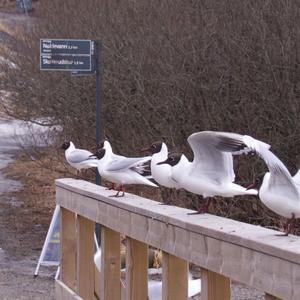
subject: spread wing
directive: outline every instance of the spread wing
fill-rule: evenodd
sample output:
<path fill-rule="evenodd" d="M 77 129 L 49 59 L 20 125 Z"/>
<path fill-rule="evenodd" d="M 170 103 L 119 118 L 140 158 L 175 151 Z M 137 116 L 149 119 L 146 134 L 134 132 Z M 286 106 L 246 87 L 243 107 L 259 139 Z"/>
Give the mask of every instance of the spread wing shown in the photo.
<path fill-rule="evenodd" d="M 264 160 L 267 165 L 270 172 L 269 189 L 271 192 L 271 189 L 274 194 L 277 191 L 285 194 L 287 198 L 292 198 L 298 197 L 298 190 L 292 177 L 290 173 L 286 167 L 282 162 L 277 156 L 267 149 L 263 147 L 264 148 L 257 149 L 256 153 Z"/>
<path fill-rule="evenodd" d="M 216 132 L 206 131 L 195 133 L 188 137 L 188 141 L 193 151 L 194 155 L 194 159 L 192 163 L 192 168 L 191 175 L 200 177 L 204 176 L 216 181 L 221 182 L 227 182 L 225 181 L 233 182 L 235 178 L 233 167 L 233 161 L 231 153 L 223 152 L 218 149 L 216 140 L 217 138 Z"/>
<path fill-rule="evenodd" d="M 230 152 L 235 155 L 244 154 L 246 154 L 250 152 L 255 152 L 260 148 L 264 148 L 269 149 L 270 145 L 258 140 L 251 137 L 252 136 L 238 134 L 234 133 L 219 132 L 215 132 L 216 140 L 215 139 L 216 145 L 216 146 L 219 150 L 227 152 Z"/>
<path fill-rule="evenodd" d="M 269 149 L 270 145 L 246 135 L 242 135 L 229 133 L 217 133 L 217 148 L 223 151 L 231 152 L 234 154 L 240 154 L 250 152 L 254 152 L 264 160 L 267 165 L 270 172 L 269 189 L 271 192 L 271 189 L 274 194 L 277 191 L 281 193 L 284 191 L 287 197 L 295 198 L 298 194 L 298 192 L 293 179 L 290 173 L 286 167 L 277 156 L 272 153 Z"/>
<path fill-rule="evenodd" d="M 69 153 L 69 154 L 67 158 L 69 162 L 74 163 L 79 163 L 84 161 L 87 160 L 91 159 L 90 155 L 91 156 L 93 155 L 90 151 L 81 149 L 76 149 Z"/>

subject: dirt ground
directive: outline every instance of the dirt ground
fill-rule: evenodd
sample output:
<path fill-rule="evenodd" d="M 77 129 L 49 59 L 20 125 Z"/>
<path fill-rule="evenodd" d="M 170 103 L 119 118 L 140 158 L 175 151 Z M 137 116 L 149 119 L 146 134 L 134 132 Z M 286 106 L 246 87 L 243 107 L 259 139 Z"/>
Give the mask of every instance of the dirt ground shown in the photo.
<path fill-rule="evenodd" d="M 39 274 L 37 278 L 33 276 L 47 231 L 54 206 L 54 199 L 53 180 L 46 179 L 45 171 L 40 171 L 38 167 L 32 167 L 32 161 L 25 162 L 22 155 L 16 153 L 20 158 L 8 166 L 4 171 L 11 179 L 20 180 L 23 184 L 23 188 L 18 191 L 0 195 L 0 288 L 0 299 L 54 299 L 54 276 L 57 268 L 52 268 L 41 266 Z M 36 176 L 35 183 L 31 180 Z"/>

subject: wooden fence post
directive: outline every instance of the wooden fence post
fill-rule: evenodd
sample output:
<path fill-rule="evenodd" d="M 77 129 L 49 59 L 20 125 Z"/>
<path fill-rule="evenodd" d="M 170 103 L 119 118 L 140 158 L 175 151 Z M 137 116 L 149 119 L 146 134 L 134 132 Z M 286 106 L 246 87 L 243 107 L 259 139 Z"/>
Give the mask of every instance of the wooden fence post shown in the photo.
<path fill-rule="evenodd" d="M 205 269 L 201 269 L 201 300 L 230 300 L 231 295 L 230 284 L 230 278 L 226 277 L 222 275 Z"/>
<path fill-rule="evenodd" d="M 188 263 L 187 261 L 177 257 L 163 251 L 163 258 L 162 262 L 163 264 L 162 269 L 163 267 L 162 296 L 162 300 L 186 300 L 188 296 Z"/>
<path fill-rule="evenodd" d="M 103 226 L 101 226 L 101 277 L 100 288 L 101 300 L 120 300 L 121 295 L 120 266 L 120 233 Z"/>
<path fill-rule="evenodd" d="M 82 216 L 78 215 L 77 218 L 77 268 L 77 287 L 79 296 L 87 300 L 93 300 L 94 298 L 95 283 L 94 280 L 95 271 L 94 262 L 94 251 L 95 253 L 94 239 L 95 223 L 92 221 Z"/>
<path fill-rule="evenodd" d="M 62 207 L 61 208 L 61 227 L 60 231 L 61 247 L 61 278 L 62 282 L 66 285 L 71 289 L 75 291 L 76 287 L 76 214 Z"/>
<path fill-rule="evenodd" d="M 126 248 L 126 300 L 147 300 L 148 296 L 148 245 L 131 238 L 127 238 L 126 243 L 127 247 Z"/>

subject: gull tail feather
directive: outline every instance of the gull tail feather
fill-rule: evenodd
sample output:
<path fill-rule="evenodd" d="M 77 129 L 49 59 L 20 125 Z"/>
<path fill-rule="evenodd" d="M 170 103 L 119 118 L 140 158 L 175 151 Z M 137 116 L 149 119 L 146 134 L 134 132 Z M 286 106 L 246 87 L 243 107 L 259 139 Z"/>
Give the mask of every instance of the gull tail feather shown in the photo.
<path fill-rule="evenodd" d="M 86 164 L 90 167 L 97 167 L 98 165 L 99 160 L 95 159 L 91 159 L 87 161 Z"/>

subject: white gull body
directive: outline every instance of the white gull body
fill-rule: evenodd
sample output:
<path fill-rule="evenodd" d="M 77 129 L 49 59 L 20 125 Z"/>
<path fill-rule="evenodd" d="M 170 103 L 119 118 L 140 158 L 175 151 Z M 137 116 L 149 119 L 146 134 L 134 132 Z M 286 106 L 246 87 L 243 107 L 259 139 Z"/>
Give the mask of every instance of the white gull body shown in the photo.
<path fill-rule="evenodd" d="M 102 157 L 98 156 L 99 160 L 97 166 L 99 174 L 109 181 L 118 185 L 122 186 L 128 184 L 142 184 L 157 187 L 157 185 L 153 183 L 149 180 L 140 174 L 143 172 L 143 164 L 149 161 L 152 157 L 145 157 L 129 158 L 125 157 L 112 160 L 111 156 L 103 147 L 100 151 Z"/>
<path fill-rule="evenodd" d="M 257 149 L 258 155 L 263 158 L 267 165 L 269 170 L 264 176 L 263 179 L 262 184 L 259 190 L 259 196 L 262 202 L 270 209 L 280 215 L 287 218 L 293 218 L 291 217 L 300 218 L 300 173 L 299 169 L 297 173 L 293 178 L 290 173 L 286 167 L 277 156 L 274 155 L 271 151 L 264 149 Z"/>
<path fill-rule="evenodd" d="M 172 176 L 174 180 L 178 182 L 180 186 L 189 191 L 196 194 L 202 195 L 204 198 L 217 196 L 228 197 L 232 197 L 238 195 L 257 195 L 257 190 L 249 190 L 237 184 L 233 183 L 235 179 L 232 154 L 228 152 L 225 152 L 220 149 L 220 144 L 222 141 L 222 137 L 230 137 L 235 134 L 228 133 L 207 131 L 202 132 L 194 133 L 188 137 L 188 142 L 193 150 L 194 156 L 192 163 L 189 163 L 186 157 L 183 154 L 177 164 L 173 165 L 172 170 Z M 269 145 L 262 143 L 267 147 Z M 236 149 L 237 151 L 241 149 Z"/>
<path fill-rule="evenodd" d="M 105 140 L 103 143 L 103 149 L 107 150 L 106 151 L 106 155 L 110 158 L 110 161 L 115 161 L 113 162 L 121 160 L 125 158 L 125 156 L 118 155 L 113 152 L 112 147 L 109 141 Z M 107 161 L 109 161 L 108 158 Z"/>
<path fill-rule="evenodd" d="M 80 171 L 81 169 L 85 169 L 93 167 L 97 167 L 97 159 L 92 158 L 93 153 L 87 150 L 81 149 L 77 149 L 74 144 L 70 141 L 71 142 L 64 143 L 62 147 L 65 149 L 65 157 L 68 163 L 73 167 Z"/>
<path fill-rule="evenodd" d="M 270 209 L 278 214 L 287 218 L 293 218 L 291 217 L 300 218 L 300 169 L 293 178 L 287 168 L 277 156 L 273 154 L 265 144 L 247 136 L 234 135 L 227 139 L 225 137 L 219 147 L 225 151 L 230 151 L 236 153 L 237 149 L 240 155 L 246 152 L 253 151 L 263 159 L 267 165 L 269 170 L 265 175 L 256 181 L 256 185 L 261 185 L 259 189 L 259 196 L 262 202 Z"/>
<path fill-rule="evenodd" d="M 170 188 L 176 188 L 176 189 L 180 188 L 179 184 L 172 177 L 172 168 L 169 164 L 164 164 L 158 165 L 159 162 L 165 161 L 168 157 L 168 149 L 165 143 L 161 143 L 161 148 L 159 152 L 153 154 L 152 156 L 151 163 L 150 168 L 151 166 L 151 172 L 152 176 L 157 183 L 163 186 Z"/>

